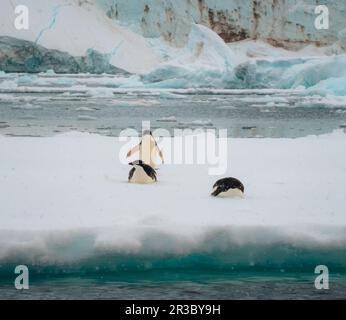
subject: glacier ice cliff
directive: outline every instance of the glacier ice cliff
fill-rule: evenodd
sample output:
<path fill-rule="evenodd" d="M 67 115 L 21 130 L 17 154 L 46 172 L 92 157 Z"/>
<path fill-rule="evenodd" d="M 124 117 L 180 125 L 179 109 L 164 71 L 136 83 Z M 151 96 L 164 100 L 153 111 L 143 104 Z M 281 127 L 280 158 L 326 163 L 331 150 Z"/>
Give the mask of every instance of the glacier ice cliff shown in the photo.
<path fill-rule="evenodd" d="M 13 72 L 38 72 L 50 69 L 60 72 L 118 73 L 124 70 L 137 75 L 124 81 L 123 87 L 134 85 L 147 87 L 178 88 L 201 87 L 224 88 L 277 88 L 286 89 L 303 87 L 329 94 L 343 94 L 345 85 L 346 21 L 346 2 L 341 0 L 326 0 L 330 15 L 330 26 L 328 30 L 315 30 L 315 7 L 322 2 L 318 0 L 270 0 L 266 1 L 250 0 L 139 0 L 135 1 L 121 0 L 2 0 L 0 6 L 0 37 L 11 37 L 11 43 L 2 44 L 0 71 Z M 14 15 L 13 7 L 19 4 L 26 4 L 30 10 L 30 30 L 16 30 L 13 23 Z"/>
<path fill-rule="evenodd" d="M 249 38 L 256 39 L 263 39 L 273 44 L 290 48 L 300 48 L 309 43 L 314 43 L 318 45 L 330 45 L 338 40 L 338 32 L 346 27 L 346 2 L 342 0 L 329 1 L 309 0 L 268 0 L 264 1 L 252 0 L 179 0 L 172 1 L 164 0 L 143 0 L 139 1 L 117 0 L 97 0 L 98 4 L 106 11 L 109 17 L 120 21 L 133 27 L 137 32 L 141 32 L 145 37 L 161 37 L 179 46 L 184 45 L 191 28 L 191 24 L 196 23 L 207 26 L 215 32 L 226 42 L 231 42 Z M 315 7 L 323 3 L 328 6 L 331 23 L 328 30 L 315 30 L 314 22 L 316 17 Z"/>
<path fill-rule="evenodd" d="M 8 37 L 0 37 L 0 70 L 7 72 L 25 72 L 32 73 L 45 72 L 49 70 L 52 70 L 57 73 L 91 73 L 98 74 L 102 73 L 119 74 L 128 74 L 128 72 L 115 67 L 109 64 L 109 57 L 94 50 L 89 49 L 84 57 L 74 57 L 67 53 L 56 50 L 50 50 L 43 47 L 32 42 Z"/>
<path fill-rule="evenodd" d="M 240 87 L 252 88 L 265 87 L 274 87 L 284 89 L 298 88 L 302 86 L 306 88 L 314 86 L 322 81 L 332 77 L 335 78 L 346 76 L 346 54 L 341 55 L 326 57 L 307 57 L 283 59 L 265 60 L 259 60 L 248 62 L 238 65 L 235 69 L 235 75 L 236 81 Z"/>
<path fill-rule="evenodd" d="M 179 54 L 175 54 L 174 50 L 170 52 L 171 56 L 168 62 L 163 63 L 153 70 L 142 76 L 142 81 L 146 84 L 159 87 L 173 87 L 177 88 L 198 87 L 222 87 L 228 77 L 231 76 L 233 69 L 237 63 L 237 58 L 220 37 L 208 28 L 197 24 L 192 26 L 186 45 L 183 49 L 178 50 Z"/>

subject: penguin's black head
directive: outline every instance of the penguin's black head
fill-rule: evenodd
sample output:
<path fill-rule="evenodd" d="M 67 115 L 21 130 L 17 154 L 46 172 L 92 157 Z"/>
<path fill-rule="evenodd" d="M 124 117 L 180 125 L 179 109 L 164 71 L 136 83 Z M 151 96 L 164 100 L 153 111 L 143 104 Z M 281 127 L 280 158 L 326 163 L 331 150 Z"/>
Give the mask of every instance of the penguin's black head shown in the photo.
<path fill-rule="evenodd" d="M 239 189 L 243 192 L 241 193 L 244 193 L 244 187 L 242 183 L 238 188 Z"/>
<path fill-rule="evenodd" d="M 142 135 L 143 136 L 147 135 L 151 135 L 152 137 L 152 131 L 150 130 L 145 130 Z"/>

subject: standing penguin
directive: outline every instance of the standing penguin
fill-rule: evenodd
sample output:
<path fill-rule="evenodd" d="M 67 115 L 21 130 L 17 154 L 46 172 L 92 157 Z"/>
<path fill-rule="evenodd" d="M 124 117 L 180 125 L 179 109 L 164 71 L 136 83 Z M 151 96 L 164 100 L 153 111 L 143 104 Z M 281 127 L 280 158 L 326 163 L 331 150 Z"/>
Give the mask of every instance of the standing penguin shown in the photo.
<path fill-rule="evenodd" d="M 139 160 L 129 163 L 129 165 L 133 166 L 129 173 L 128 181 L 131 183 L 144 184 L 152 183 L 157 181 L 156 172 L 152 167 L 146 164 L 141 160 Z"/>
<path fill-rule="evenodd" d="M 213 196 L 224 197 L 242 197 L 244 193 L 244 185 L 238 179 L 231 177 L 227 177 L 229 178 L 224 178 L 217 181 L 213 186 L 214 190 L 211 195 Z"/>
<path fill-rule="evenodd" d="M 155 159 L 157 155 L 161 158 L 162 163 L 164 163 L 163 155 L 161 150 L 159 148 L 156 141 L 153 136 L 151 131 L 147 130 L 143 132 L 143 134 L 142 139 L 140 143 L 131 149 L 127 154 L 127 158 L 131 156 L 135 153 L 139 151 L 139 160 L 143 161 L 145 164 L 149 165 L 153 168 L 157 168 L 156 167 Z"/>

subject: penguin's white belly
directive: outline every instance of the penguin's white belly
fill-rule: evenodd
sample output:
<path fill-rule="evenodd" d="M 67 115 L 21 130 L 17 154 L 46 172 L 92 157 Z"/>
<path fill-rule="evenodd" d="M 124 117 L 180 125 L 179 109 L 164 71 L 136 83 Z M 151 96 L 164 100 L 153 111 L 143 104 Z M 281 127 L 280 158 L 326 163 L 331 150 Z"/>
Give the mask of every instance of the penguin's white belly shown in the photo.
<path fill-rule="evenodd" d="M 133 174 L 132 178 L 130 179 L 130 183 L 145 184 L 152 183 L 156 181 L 152 179 L 152 178 L 148 176 L 142 168 L 137 168 Z"/>
<path fill-rule="evenodd" d="M 226 198 L 227 197 L 233 198 L 238 197 L 243 197 L 243 192 L 239 189 L 230 189 L 225 192 L 222 192 L 218 194 L 218 197 Z"/>

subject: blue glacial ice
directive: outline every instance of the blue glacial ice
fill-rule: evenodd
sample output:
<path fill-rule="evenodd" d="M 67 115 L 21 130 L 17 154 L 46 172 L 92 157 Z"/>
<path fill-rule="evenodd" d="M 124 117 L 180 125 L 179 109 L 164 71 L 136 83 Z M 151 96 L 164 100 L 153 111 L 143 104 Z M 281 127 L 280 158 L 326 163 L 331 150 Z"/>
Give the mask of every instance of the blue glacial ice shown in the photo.
<path fill-rule="evenodd" d="M 331 78 L 335 79 L 340 78 L 340 83 L 346 75 L 346 54 L 341 55 L 328 57 L 328 56 L 305 58 L 295 58 L 267 60 L 260 60 L 247 62 L 239 65 L 235 68 L 235 83 L 232 85 L 243 88 L 269 88 L 292 89 L 300 87 L 310 88 L 316 86 L 321 82 Z M 327 88 L 332 92 L 332 82 Z"/>
<path fill-rule="evenodd" d="M 314 32 L 314 9 L 319 1 L 288 0 L 284 2 L 241 0 L 196 0 L 186 1 L 150 0 L 134 2 L 123 0 L 99 0 L 82 2 L 78 5 L 67 0 L 35 1 L 31 11 L 32 17 L 37 23 L 32 25 L 31 32 L 24 35 L 13 28 L 13 24 L 6 12 L 12 8 L 10 0 L 3 0 L 0 6 L 0 21 L 3 21 L 1 31 L 0 78 L 4 77 L 3 72 L 46 72 L 53 69 L 56 73 L 119 73 L 122 69 L 135 75 L 113 80 L 111 87 L 177 88 L 258 89 L 264 88 L 285 89 L 306 88 L 310 91 L 323 94 L 344 95 L 346 68 L 345 52 L 346 48 L 346 5 L 344 1 L 333 1 L 328 4 L 333 20 L 328 31 Z M 231 45 L 244 38 L 252 42 L 239 42 L 238 49 Z M 23 78 L 21 85 L 30 85 L 30 79 Z M 267 46 L 260 46 L 255 41 L 262 41 Z M 309 52 L 303 48 L 314 46 Z"/>
<path fill-rule="evenodd" d="M 79 57 L 72 56 L 66 52 L 62 52 L 57 50 L 51 50 L 36 44 L 31 41 L 27 41 L 10 37 L 4 37 L 0 36 L 0 70 L 3 72 L 18 72 L 37 73 L 52 70 L 57 73 L 93 73 L 98 74 L 106 72 L 116 74 L 118 73 L 127 74 L 127 72 L 111 65 L 109 62 L 110 57 L 97 51 L 92 49 L 88 49 L 85 56 Z"/>
<path fill-rule="evenodd" d="M 346 96 L 346 76 L 337 78 L 332 77 L 321 81 L 317 84 L 316 85 L 311 87 L 309 91 L 312 93 L 316 93 L 322 95 Z"/>

